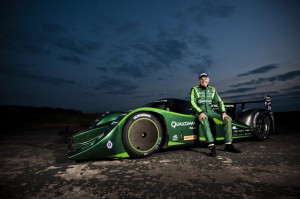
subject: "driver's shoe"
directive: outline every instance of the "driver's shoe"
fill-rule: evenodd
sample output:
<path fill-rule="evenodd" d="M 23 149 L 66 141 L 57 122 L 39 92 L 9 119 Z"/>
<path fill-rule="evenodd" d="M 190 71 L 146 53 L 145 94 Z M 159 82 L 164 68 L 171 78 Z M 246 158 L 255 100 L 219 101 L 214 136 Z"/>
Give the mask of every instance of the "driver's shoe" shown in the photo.
<path fill-rule="evenodd" d="M 208 154 L 212 157 L 216 157 L 217 156 L 215 148 L 215 146 L 210 146 L 209 149 L 210 150 L 210 154 Z"/>

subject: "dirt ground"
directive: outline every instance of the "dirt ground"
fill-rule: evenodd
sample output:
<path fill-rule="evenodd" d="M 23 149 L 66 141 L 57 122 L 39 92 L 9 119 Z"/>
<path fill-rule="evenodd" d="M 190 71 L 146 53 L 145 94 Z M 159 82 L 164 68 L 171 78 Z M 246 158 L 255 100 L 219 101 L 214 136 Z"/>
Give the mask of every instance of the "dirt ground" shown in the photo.
<path fill-rule="evenodd" d="M 68 147 L 64 143 L 62 129 L 51 128 L 24 130 L 1 130 L 0 139 L 0 198 L 127 198 L 256 198 L 300 198 L 300 129 L 280 127 L 278 135 L 272 135 L 268 140 L 261 142 L 250 139 L 236 142 L 235 145 L 244 152 L 240 154 L 234 154 L 223 151 L 224 144 L 217 145 L 218 156 L 214 158 L 208 157 L 208 150 L 204 147 L 184 148 L 159 152 L 150 157 L 143 159 L 98 160 L 79 162 L 68 160 L 66 155 Z"/>

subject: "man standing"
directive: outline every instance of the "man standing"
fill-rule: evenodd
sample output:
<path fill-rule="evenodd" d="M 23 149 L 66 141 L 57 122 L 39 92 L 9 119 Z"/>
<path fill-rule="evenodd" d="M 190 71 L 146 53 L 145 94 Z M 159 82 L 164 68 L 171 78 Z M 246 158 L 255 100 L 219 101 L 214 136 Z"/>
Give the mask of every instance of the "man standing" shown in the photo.
<path fill-rule="evenodd" d="M 212 119 L 215 118 L 222 121 L 224 131 L 225 143 L 225 151 L 233 152 L 236 153 L 240 153 L 241 151 L 235 148 L 232 143 L 232 136 L 231 119 L 226 113 L 224 104 L 222 100 L 218 95 L 215 88 L 208 85 L 209 83 L 209 77 L 207 73 L 201 73 L 199 76 L 199 85 L 192 88 L 191 91 L 191 96 L 190 98 L 192 106 L 196 112 L 200 122 L 200 129 L 204 134 L 207 143 L 210 150 L 210 157 L 216 157 L 216 152 L 214 144 L 214 139 L 211 132 L 208 119 Z M 219 108 L 220 112 L 215 111 L 212 107 L 212 103 L 215 103 Z"/>

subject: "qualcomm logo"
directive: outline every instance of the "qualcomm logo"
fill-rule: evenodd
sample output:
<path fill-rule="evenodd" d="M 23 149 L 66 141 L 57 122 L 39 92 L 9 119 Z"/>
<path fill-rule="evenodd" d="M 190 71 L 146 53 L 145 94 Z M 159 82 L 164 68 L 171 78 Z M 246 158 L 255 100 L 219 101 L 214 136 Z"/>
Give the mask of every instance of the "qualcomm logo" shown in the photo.
<path fill-rule="evenodd" d="M 179 122 L 173 121 L 172 120 L 171 125 L 174 129 L 179 126 L 194 126 L 195 124 L 195 122 L 194 121 L 190 122 Z"/>
<path fill-rule="evenodd" d="M 206 103 L 212 103 L 212 100 L 200 100 L 199 98 L 198 102 L 199 104 Z"/>

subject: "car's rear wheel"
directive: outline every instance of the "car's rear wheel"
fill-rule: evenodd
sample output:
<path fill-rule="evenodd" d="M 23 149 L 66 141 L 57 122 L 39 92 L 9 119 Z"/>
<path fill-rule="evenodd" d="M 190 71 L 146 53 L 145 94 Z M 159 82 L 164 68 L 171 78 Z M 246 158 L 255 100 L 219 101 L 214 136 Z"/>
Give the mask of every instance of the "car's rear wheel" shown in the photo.
<path fill-rule="evenodd" d="M 269 116 L 268 118 L 267 114 L 262 111 L 257 111 L 253 116 L 253 121 L 252 125 L 254 129 L 254 133 L 257 139 L 259 140 L 263 140 L 267 139 L 270 133 L 271 126 L 271 122 Z"/>
<path fill-rule="evenodd" d="M 141 113 L 136 113 L 131 116 L 126 123 L 124 127 L 122 136 L 123 142 L 125 149 L 130 156 L 134 158 L 141 158 L 152 155 L 154 153 L 158 150 L 161 144 L 163 134 L 161 125 L 158 119 L 152 114 L 145 112 L 139 112 Z"/>

